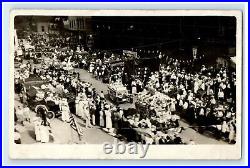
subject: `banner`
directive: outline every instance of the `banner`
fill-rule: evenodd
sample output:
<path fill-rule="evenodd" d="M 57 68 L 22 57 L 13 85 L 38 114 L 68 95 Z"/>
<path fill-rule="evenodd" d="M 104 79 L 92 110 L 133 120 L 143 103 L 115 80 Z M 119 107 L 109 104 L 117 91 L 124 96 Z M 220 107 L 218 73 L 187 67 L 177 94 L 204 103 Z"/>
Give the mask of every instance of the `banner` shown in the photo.
<path fill-rule="evenodd" d="M 126 57 L 126 58 L 131 59 L 136 59 L 137 57 L 137 52 L 132 51 L 128 50 L 123 50 L 123 55 L 127 56 Z"/>

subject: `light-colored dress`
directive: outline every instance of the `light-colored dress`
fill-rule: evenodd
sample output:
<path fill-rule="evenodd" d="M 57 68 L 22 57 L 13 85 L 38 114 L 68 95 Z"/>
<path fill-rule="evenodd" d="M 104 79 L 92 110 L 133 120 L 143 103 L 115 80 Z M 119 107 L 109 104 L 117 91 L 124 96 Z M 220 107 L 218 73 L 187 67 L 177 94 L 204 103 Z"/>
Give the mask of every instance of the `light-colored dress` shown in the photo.
<path fill-rule="evenodd" d="M 199 88 L 199 85 L 197 81 L 195 81 L 194 86 L 194 93 L 196 94 Z"/>
<path fill-rule="evenodd" d="M 235 140 L 235 136 L 236 134 L 234 128 L 232 124 L 230 124 L 229 129 L 229 135 L 228 139 L 229 137 L 229 141 Z"/>
<path fill-rule="evenodd" d="M 105 110 L 106 120 L 106 128 L 112 128 L 112 125 L 111 114 L 110 110 Z"/>
<path fill-rule="evenodd" d="M 69 106 L 64 104 L 61 106 L 62 114 L 62 121 L 64 121 L 68 122 L 70 117 L 70 113 Z"/>
<path fill-rule="evenodd" d="M 86 120 L 89 120 L 90 118 L 89 105 L 87 100 L 84 100 L 83 103 L 83 112 L 82 116 L 83 114 L 82 118 Z"/>
<path fill-rule="evenodd" d="M 79 102 L 76 108 L 77 114 L 76 112 L 77 116 L 78 116 L 82 118 L 84 117 L 84 110 L 83 112 L 84 105 L 84 101 L 83 100 L 79 100 Z"/>
<path fill-rule="evenodd" d="M 170 107 L 170 111 L 172 112 L 176 111 L 175 101 L 172 101 Z"/>
<path fill-rule="evenodd" d="M 22 109 L 17 109 L 16 111 L 16 115 L 19 122 L 25 121 L 24 120 L 24 110 Z"/>
<path fill-rule="evenodd" d="M 222 133 L 225 133 L 229 131 L 229 129 L 228 125 L 226 121 L 223 121 L 222 126 Z"/>
<path fill-rule="evenodd" d="M 37 117 L 35 121 L 34 120 L 34 125 L 36 140 L 37 142 L 41 141 L 40 129 L 41 123 L 41 119 L 40 121 Z"/>
<path fill-rule="evenodd" d="M 100 126 L 103 127 L 104 127 L 104 117 L 103 116 L 104 114 L 102 110 L 100 112 Z"/>
<path fill-rule="evenodd" d="M 27 107 L 26 106 L 23 110 L 24 114 L 24 118 L 29 121 L 30 119 L 30 109 Z"/>
<path fill-rule="evenodd" d="M 77 116 L 79 116 L 79 101 L 80 101 L 78 97 L 77 97 L 75 101 L 75 108 L 76 112 L 75 110 Z"/>
<path fill-rule="evenodd" d="M 94 69 L 93 63 L 92 65 L 91 63 L 89 70 L 90 73 L 92 73 Z"/>
<path fill-rule="evenodd" d="M 41 142 L 44 143 L 48 143 L 49 141 L 49 134 L 50 136 L 49 130 L 49 128 L 50 127 L 46 126 L 41 125 L 40 128 Z"/>

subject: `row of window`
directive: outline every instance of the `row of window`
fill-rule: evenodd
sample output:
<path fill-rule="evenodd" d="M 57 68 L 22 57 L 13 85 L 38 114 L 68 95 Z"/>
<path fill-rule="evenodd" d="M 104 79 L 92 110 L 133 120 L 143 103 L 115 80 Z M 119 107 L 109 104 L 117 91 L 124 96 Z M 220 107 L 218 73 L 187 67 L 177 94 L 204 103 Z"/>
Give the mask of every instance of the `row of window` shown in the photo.
<path fill-rule="evenodd" d="M 84 29 L 84 20 L 82 19 L 77 18 L 77 19 L 72 20 L 68 21 L 71 23 L 69 23 L 70 29 Z"/>

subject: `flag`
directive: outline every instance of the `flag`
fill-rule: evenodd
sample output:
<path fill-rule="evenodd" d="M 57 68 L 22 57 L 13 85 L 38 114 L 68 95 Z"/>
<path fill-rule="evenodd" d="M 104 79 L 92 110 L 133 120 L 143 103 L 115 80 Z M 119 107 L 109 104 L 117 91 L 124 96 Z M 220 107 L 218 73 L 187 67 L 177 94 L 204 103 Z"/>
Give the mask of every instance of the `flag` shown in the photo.
<path fill-rule="evenodd" d="M 83 133 L 81 129 L 81 127 L 80 129 L 72 114 L 70 113 L 69 123 L 72 128 L 76 131 L 77 131 L 78 135 L 81 136 L 83 135 Z"/>

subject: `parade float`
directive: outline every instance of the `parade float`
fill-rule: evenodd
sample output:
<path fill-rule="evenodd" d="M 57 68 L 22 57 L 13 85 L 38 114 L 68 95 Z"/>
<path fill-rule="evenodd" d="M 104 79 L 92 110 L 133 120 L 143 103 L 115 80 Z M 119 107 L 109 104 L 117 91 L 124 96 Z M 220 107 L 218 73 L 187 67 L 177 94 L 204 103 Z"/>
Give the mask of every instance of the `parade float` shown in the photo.
<path fill-rule="evenodd" d="M 113 83 L 108 86 L 108 93 L 110 98 L 113 102 L 118 104 L 127 102 L 131 103 L 133 102 L 133 98 L 132 95 L 129 94 L 127 88 L 120 83 Z"/>

